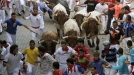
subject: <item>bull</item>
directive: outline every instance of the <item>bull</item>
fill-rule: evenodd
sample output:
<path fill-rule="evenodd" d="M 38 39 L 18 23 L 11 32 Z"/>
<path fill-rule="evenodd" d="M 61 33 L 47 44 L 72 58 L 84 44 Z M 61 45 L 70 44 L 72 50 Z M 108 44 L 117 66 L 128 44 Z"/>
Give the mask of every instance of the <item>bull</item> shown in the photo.
<path fill-rule="evenodd" d="M 59 3 L 65 7 L 68 14 L 69 16 L 70 14 L 70 10 L 68 4 L 66 0 L 47 0 L 48 4 L 49 3 L 48 5 L 52 10 L 55 6 L 56 5 Z"/>
<path fill-rule="evenodd" d="M 77 12 L 76 13 L 73 18 L 74 19 L 75 19 L 78 24 L 78 25 L 80 29 L 81 24 L 84 22 L 84 18 L 89 16 L 87 14 L 86 12 L 83 12 L 83 10 L 81 10 Z"/>
<path fill-rule="evenodd" d="M 73 48 L 77 43 L 77 39 L 81 37 L 79 37 L 80 33 L 80 30 L 77 23 L 74 19 L 69 19 L 69 20 L 65 22 L 64 27 L 64 35 L 63 39 L 65 39 L 65 40 L 69 45 L 70 46 Z"/>
<path fill-rule="evenodd" d="M 44 33 L 43 34 L 40 41 L 38 42 L 45 47 L 48 53 L 53 54 L 54 54 L 56 47 L 56 46 L 58 42 L 58 37 L 57 33 L 56 33 L 52 31 L 47 31 Z"/>
<path fill-rule="evenodd" d="M 99 50 L 99 45 L 100 39 L 99 41 L 98 35 L 100 31 L 102 28 L 101 18 L 101 14 L 99 12 L 95 11 L 89 13 L 89 17 L 83 22 L 81 26 L 81 30 L 83 30 L 84 28 L 86 35 L 86 37 L 88 41 L 88 45 L 91 47 L 95 47 L 94 40 L 96 36 L 96 50 Z M 92 44 L 91 45 L 90 38 L 92 40 Z"/>
<path fill-rule="evenodd" d="M 63 27 L 64 23 L 68 20 L 68 15 L 64 6 L 59 3 L 59 4 L 56 5 L 53 9 L 53 17 L 56 22 L 58 22 L 59 26 L 57 29 L 59 37 L 60 36 L 62 36 L 64 34 L 59 32 L 63 32 Z"/>

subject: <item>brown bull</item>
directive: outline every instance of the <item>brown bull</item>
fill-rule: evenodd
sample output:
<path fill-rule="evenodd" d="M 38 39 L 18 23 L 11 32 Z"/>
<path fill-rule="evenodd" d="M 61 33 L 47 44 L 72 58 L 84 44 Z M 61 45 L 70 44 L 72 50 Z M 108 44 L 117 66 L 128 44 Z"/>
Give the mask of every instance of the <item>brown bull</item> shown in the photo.
<path fill-rule="evenodd" d="M 53 54 L 54 53 L 56 48 L 56 44 L 59 42 L 57 42 L 58 40 L 58 36 L 55 32 L 51 31 L 48 31 L 44 33 L 43 34 L 41 38 L 41 41 L 38 43 L 41 43 L 41 45 L 45 46 L 46 50 L 47 48 L 47 52 L 50 52 L 48 53 Z"/>
<path fill-rule="evenodd" d="M 79 35 L 77 35 L 77 31 L 71 30 L 64 35 L 66 36 L 62 38 L 65 39 L 65 40 L 68 44 L 70 47 L 74 48 L 77 43 L 77 39 L 80 37 L 76 37 Z"/>
<path fill-rule="evenodd" d="M 64 23 L 68 20 L 68 16 L 62 11 L 55 11 L 57 12 L 53 14 L 57 14 L 57 16 L 54 16 L 54 18 L 58 23 L 60 25 L 60 29 L 57 29 L 59 37 L 60 36 L 64 35 L 63 34 L 63 29 Z M 61 29 L 62 35 L 60 32 Z"/>
<path fill-rule="evenodd" d="M 99 30 L 99 26 L 100 26 L 97 20 L 93 18 L 89 18 L 88 20 L 81 25 L 81 29 L 83 30 L 84 29 L 85 30 L 88 41 L 89 46 L 91 47 L 95 47 L 94 40 L 95 36 L 96 38 L 96 43 L 97 47 L 96 45 L 96 50 L 99 50 L 99 46 L 98 46 L 100 41 L 99 40 L 98 36 Z M 92 45 L 91 43 L 89 39 L 92 39 Z"/>
<path fill-rule="evenodd" d="M 84 15 L 80 14 L 78 14 L 74 16 L 73 19 L 75 19 L 78 24 L 79 28 L 80 28 L 80 27 L 84 20 L 83 21 Z"/>

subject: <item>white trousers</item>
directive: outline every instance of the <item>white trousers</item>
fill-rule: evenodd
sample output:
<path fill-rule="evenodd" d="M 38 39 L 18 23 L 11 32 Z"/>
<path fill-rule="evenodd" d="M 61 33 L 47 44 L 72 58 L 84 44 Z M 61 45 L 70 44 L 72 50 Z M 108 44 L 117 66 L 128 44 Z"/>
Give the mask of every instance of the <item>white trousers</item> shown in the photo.
<path fill-rule="evenodd" d="M 76 4 L 75 0 L 67 0 L 69 7 L 70 10 L 73 11 Z"/>
<path fill-rule="evenodd" d="M 0 32 L 2 32 L 3 28 L 2 30 L 2 26 L 1 24 L 4 20 L 5 22 L 5 10 L 0 10 Z"/>
<path fill-rule="evenodd" d="M 36 40 L 36 36 L 38 39 L 41 39 L 42 34 L 44 33 L 44 29 L 41 29 L 41 30 L 39 29 L 32 28 L 33 31 L 36 32 L 36 33 L 31 32 L 31 37 L 32 37 L 32 40 Z M 36 34 L 36 33 L 38 33 Z"/>
<path fill-rule="evenodd" d="M 0 60 L 0 74 L 3 74 L 3 60 Z"/>
<path fill-rule="evenodd" d="M 35 66 L 27 62 L 28 67 L 27 70 L 27 72 L 28 70 L 27 75 L 36 75 L 37 67 L 38 66 Z"/>
<path fill-rule="evenodd" d="M 102 30 L 105 31 L 106 29 L 108 17 L 107 15 L 101 15 L 101 17 L 103 28 Z"/>
<path fill-rule="evenodd" d="M 5 10 L 0 10 L 0 21 L 5 21 Z"/>
<path fill-rule="evenodd" d="M 16 37 L 16 35 L 10 34 L 7 32 L 6 33 L 7 42 L 11 45 L 13 44 L 17 44 Z"/>
<path fill-rule="evenodd" d="M 123 49 L 124 51 L 123 50 L 124 53 L 129 51 L 129 48 L 127 46 L 127 41 L 130 40 L 130 37 L 126 37 L 128 38 L 125 38 L 122 40 L 121 47 L 123 47 Z"/>
<path fill-rule="evenodd" d="M 53 75 L 52 72 L 47 72 L 49 73 L 41 74 L 42 75 Z"/>
<path fill-rule="evenodd" d="M 18 0 L 20 1 L 16 1 L 15 4 L 16 8 L 18 13 L 21 13 L 22 10 L 25 10 L 25 7 L 24 0 Z"/>
<path fill-rule="evenodd" d="M 67 67 L 67 64 L 60 64 L 60 70 L 64 71 L 62 72 L 64 73 Z"/>
<path fill-rule="evenodd" d="M 104 68 L 105 70 L 105 75 L 116 75 L 116 71 L 110 68 Z M 117 64 L 114 62 L 108 62 L 109 64 L 115 66 Z"/>
<path fill-rule="evenodd" d="M 131 72 L 131 69 L 132 71 L 133 73 L 134 71 L 134 65 L 133 68 L 131 68 L 131 65 L 128 66 L 129 72 Z"/>
<path fill-rule="evenodd" d="M 12 8 L 5 7 L 5 10 L 8 16 L 8 18 L 11 18 Z"/>

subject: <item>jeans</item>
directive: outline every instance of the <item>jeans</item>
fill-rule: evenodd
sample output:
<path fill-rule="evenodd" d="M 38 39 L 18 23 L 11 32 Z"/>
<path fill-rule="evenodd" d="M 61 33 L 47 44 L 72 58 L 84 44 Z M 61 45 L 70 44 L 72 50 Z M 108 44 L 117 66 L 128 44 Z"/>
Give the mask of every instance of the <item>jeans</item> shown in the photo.
<path fill-rule="evenodd" d="M 111 21 L 113 17 L 114 13 L 114 10 L 108 10 L 108 16 L 107 27 L 107 31 L 109 29 L 111 25 Z"/>

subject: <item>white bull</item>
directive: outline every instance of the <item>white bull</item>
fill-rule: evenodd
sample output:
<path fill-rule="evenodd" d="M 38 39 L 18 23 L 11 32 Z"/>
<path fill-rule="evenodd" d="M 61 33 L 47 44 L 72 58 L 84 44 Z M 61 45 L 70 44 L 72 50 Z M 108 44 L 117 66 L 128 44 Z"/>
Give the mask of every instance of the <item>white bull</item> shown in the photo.
<path fill-rule="evenodd" d="M 62 11 L 68 16 L 67 12 L 65 7 L 59 3 L 53 8 L 53 15 L 56 16 L 57 16 L 57 11 Z"/>
<path fill-rule="evenodd" d="M 80 30 L 77 23 L 74 19 L 69 19 L 69 20 L 65 22 L 64 27 L 64 33 L 65 35 L 68 31 L 73 30 L 77 32 L 78 34 L 77 33 L 78 37 L 80 34 Z"/>
<path fill-rule="evenodd" d="M 69 46 L 74 47 L 77 43 L 77 39 L 79 38 L 80 34 L 80 30 L 76 21 L 74 20 L 76 19 L 69 19 L 69 20 L 65 22 L 64 27 L 64 35 L 63 39 L 65 39 L 69 45 Z"/>

